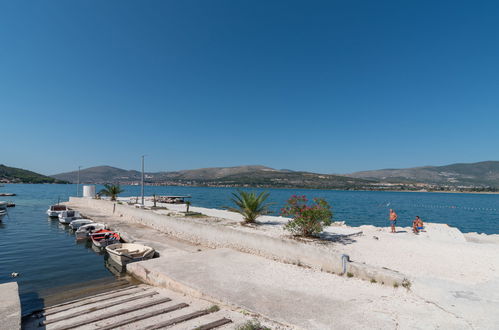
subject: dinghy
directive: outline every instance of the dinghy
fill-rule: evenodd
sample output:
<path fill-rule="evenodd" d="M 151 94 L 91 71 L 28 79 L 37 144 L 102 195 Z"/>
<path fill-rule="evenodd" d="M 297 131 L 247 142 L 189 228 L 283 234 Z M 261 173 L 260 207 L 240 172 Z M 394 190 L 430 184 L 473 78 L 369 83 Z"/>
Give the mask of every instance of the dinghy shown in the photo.
<path fill-rule="evenodd" d="M 69 227 L 74 230 L 76 230 L 80 227 L 88 224 L 93 223 L 93 221 L 88 219 L 78 219 L 70 222 Z"/>
<path fill-rule="evenodd" d="M 90 235 L 93 245 L 99 248 L 103 248 L 107 246 L 115 243 L 119 243 L 120 239 L 120 237 L 118 233 L 106 229 L 102 229 L 91 234 Z"/>
<path fill-rule="evenodd" d="M 117 243 L 115 244 L 109 245 L 106 247 L 106 251 L 109 255 L 111 259 L 119 265 L 123 266 L 131 262 L 146 260 L 152 258 L 155 252 L 153 248 L 141 244 L 129 243 Z"/>
<path fill-rule="evenodd" d="M 77 211 L 71 210 L 67 210 L 69 211 L 65 211 L 61 212 L 58 216 L 59 220 L 60 223 L 65 224 L 70 224 L 72 221 L 82 219 L 82 218 L 79 212 Z"/>
<path fill-rule="evenodd" d="M 83 225 L 76 230 L 75 235 L 77 240 L 88 239 L 89 235 L 97 231 L 107 228 L 105 224 L 99 223 L 91 223 L 89 224 Z"/>

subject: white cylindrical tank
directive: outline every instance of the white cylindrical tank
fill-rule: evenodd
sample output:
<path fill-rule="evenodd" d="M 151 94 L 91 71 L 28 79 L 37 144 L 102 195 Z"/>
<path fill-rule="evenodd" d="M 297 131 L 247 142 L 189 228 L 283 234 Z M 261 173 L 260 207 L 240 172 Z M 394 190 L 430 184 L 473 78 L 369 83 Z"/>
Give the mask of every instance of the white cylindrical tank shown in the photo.
<path fill-rule="evenodd" d="M 84 185 L 83 188 L 83 197 L 90 198 L 94 198 L 96 194 L 95 191 L 95 186 L 93 185 Z"/>

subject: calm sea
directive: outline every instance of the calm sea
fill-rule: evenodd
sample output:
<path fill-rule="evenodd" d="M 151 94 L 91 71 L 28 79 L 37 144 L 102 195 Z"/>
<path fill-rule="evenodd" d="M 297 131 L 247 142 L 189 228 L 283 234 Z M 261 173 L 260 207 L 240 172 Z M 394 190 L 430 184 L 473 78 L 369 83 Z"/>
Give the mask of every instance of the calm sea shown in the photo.
<path fill-rule="evenodd" d="M 9 208 L 9 214 L 0 225 L 0 284 L 14 280 L 19 282 L 24 313 L 38 306 L 40 293 L 56 287 L 104 278 L 113 278 L 113 273 L 106 268 L 103 256 L 96 253 L 86 244 L 77 244 L 68 229 L 56 220 L 50 220 L 45 212 L 50 204 L 56 203 L 58 199 L 65 201 L 76 194 L 76 185 L 5 185 L 0 191 L 17 193 L 16 197 L 0 197 L 0 200 L 10 200 L 16 203 L 16 208 Z M 275 215 L 288 198 L 294 194 L 305 195 L 310 198 L 316 197 L 325 198 L 333 207 L 334 219 L 352 225 L 372 224 L 378 226 L 387 226 L 387 215 L 389 207 L 395 209 L 399 215 L 399 225 L 408 227 L 417 214 L 425 221 L 445 223 L 458 228 L 464 232 L 477 232 L 491 234 L 499 234 L 499 195 L 427 193 L 380 192 L 307 190 L 287 189 L 268 189 L 270 193 L 269 202 L 273 203 L 271 208 Z M 231 205 L 230 196 L 236 189 L 224 188 L 177 187 L 148 187 L 145 195 L 190 195 L 193 206 L 220 208 Z M 123 196 L 139 196 L 140 186 L 125 186 Z M 20 276 L 16 278 L 9 277 L 12 272 L 20 272 Z"/>

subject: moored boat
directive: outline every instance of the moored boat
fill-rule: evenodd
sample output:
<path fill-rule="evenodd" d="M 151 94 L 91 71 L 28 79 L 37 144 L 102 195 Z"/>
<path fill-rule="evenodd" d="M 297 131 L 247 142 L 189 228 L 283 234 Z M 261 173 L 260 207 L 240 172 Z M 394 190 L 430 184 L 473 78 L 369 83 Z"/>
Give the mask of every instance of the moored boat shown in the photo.
<path fill-rule="evenodd" d="M 9 203 L 5 201 L 0 201 L 0 210 L 5 210 L 8 206 Z"/>
<path fill-rule="evenodd" d="M 152 248 L 141 244 L 129 243 L 117 243 L 106 246 L 106 251 L 111 259 L 118 264 L 122 266 L 132 262 L 140 261 L 150 259 L 154 256 L 155 250 Z"/>
<path fill-rule="evenodd" d="M 99 223 L 89 223 L 91 224 L 83 225 L 80 227 L 75 231 L 75 235 L 77 240 L 85 239 L 89 237 L 89 235 L 97 231 L 107 228 L 105 224 Z"/>
<path fill-rule="evenodd" d="M 102 229 L 95 232 L 89 235 L 91 237 L 93 245 L 100 248 L 103 248 L 107 246 L 115 243 L 119 243 L 120 239 L 120 237 L 118 233 L 106 229 Z"/>
<path fill-rule="evenodd" d="M 70 224 L 72 221 L 82 219 L 82 218 L 79 212 L 78 211 L 70 210 L 69 210 L 61 212 L 58 216 L 59 220 L 60 223 L 65 224 Z"/>
<path fill-rule="evenodd" d="M 47 215 L 50 217 L 57 217 L 63 212 L 68 210 L 68 208 L 64 205 L 56 204 L 51 206 L 50 206 L 48 210 L 47 211 Z"/>
<path fill-rule="evenodd" d="M 85 225 L 93 223 L 93 221 L 88 219 L 78 219 L 70 222 L 69 227 L 74 230 L 76 230 L 82 226 Z"/>
<path fill-rule="evenodd" d="M 0 209 L 0 223 L 7 214 L 7 211 L 3 209 Z"/>

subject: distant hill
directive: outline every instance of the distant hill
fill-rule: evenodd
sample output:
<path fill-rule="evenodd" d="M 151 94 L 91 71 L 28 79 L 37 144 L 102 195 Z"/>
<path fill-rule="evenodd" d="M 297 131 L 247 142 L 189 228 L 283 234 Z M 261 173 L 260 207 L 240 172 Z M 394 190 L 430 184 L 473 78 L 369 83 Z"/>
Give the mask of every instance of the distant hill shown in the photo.
<path fill-rule="evenodd" d="M 414 182 L 448 186 L 461 186 L 492 187 L 499 188 L 499 161 L 485 161 L 474 163 L 461 163 L 442 166 L 429 166 L 401 169 L 387 169 L 358 172 L 349 174 L 349 176 L 357 178 L 387 182 L 398 183 L 414 183 Z"/>
<path fill-rule="evenodd" d="M 345 176 L 283 170 L 279 170 L 259 165 L 245 166 L 206 168 L 168 172 L 145 173 L 146 181 L 153 184 L 209 186 L 231 186 L 238 187 L 242 186 L 261 187 L 316 188 L 323 189 L 368 189 L 372 182 L 368 180 L 351 178 Z M 125 170 L 108 166 L 100 166 L 80 170 L 80 183 L 110 183 L 133 184 L 140 182 L 140 172 L 132 170 Z M 77 171 L 53 175 L 52 177 L 61 180 L 76 182 L 77 178 Z"/>
<path fill-rule="evenodd" d="M 6 165 L 0 165 L 0 182 L 5 183 L 67 183 L 66 181 L 57 179 L 43 175 L 30 171 L 23 169 L 5 166 Z"/>
<path fill-rule="evenodd" d="M 98 166 L 94 167 L 88 168 L 80 170 L 80 183 L 101 183 L 124 182 L 129 182 L 133 181 L 140 180 L 141 176 L 140 172 L 133 170 L 126 170 L 114 167 L 108 166 Z M 51 175 L 51 177 L 56 179 L 68 181 L 72 183 L 76 183 L 78 178 L 78 171 L 73 171 L 71 172 L 62 173 L 54 175 Z"/>

